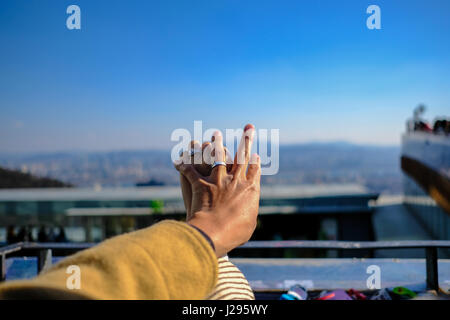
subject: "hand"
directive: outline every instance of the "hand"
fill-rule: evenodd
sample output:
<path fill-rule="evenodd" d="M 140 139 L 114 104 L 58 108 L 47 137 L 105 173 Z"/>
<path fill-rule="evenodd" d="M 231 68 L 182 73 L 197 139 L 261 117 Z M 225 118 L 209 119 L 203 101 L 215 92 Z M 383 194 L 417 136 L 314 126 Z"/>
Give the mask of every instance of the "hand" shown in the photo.
<path fill-rule="evenodd" d="M 224 166 L 216 166 L 211 172 L 210 176 L 204 176 L 198 172 L 193 164 L 182 162 L 175 163 L 176 168 L 188 181 L 191 187 L 192 195 L 191 211 L 188 217 L 188 223 L 204 231 L 212 240 L 216 249 L 216 254 L 219 258 L 236 247 L 248 241 L 255 229 L 259 205 L 260 191 L 260 177 L 261 173 L 259 156 L 255 154 L 250 158 L 250 153 L 254 130 L 253 125 L 247 125 L 245 129 L 233 164 L 229 174 Z M 219 161 L 224 159 L 225 155 L 223 144 L 223 139 L 219 131 L 213 135 L 213 157 Z"/>
<path fill-rule="evenodd" d="M 210 176 L 212 169 L 211 165 L 214 160 L 210 157 L 214 154 L 212 144 L 209 142 L 205 142 L 201 147 L 198 141 L 194 140 L 190 142 L 190 150 L 184 151 L 181 156 L 182 161 L 185 163 L 193 163 L 196 170 L 203 176 Z M 193 197 L 191 185 L 185 176 L 180 173 L 180 186 L 181 184 L 182 195 L 186 211 L 186 221 L 189 221 L 193 213 L 201 210 L 202 209 L 195 206 L 199 203 L 194 201 L 194 207 L 192 199 Z M 226 156 L 224 160 L 227 164 L 227 172 L 230 172 L 232 168 L 233 162 L 229 152 L 225 146 L 224 148 Z"/>

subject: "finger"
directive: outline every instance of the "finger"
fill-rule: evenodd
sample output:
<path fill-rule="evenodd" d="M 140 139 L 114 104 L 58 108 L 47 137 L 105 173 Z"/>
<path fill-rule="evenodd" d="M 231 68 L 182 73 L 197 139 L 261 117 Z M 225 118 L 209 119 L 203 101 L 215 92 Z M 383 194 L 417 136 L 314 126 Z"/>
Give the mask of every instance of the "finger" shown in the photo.
<path fill-rule="evenodd" d="M 182 153 L 180 158 L 181 162 L 181 164 L 191 164 L 192 162 L 191 163 L 190 151 L 188 150 L 184 151 L 182 152 L 184 153 Z"/>
<path fill-rule="evenodd" d="M 216 131 L 213 135 L 212 139 L 214 159 L 214 162 L 220 161 L 224 161 L 225 157 L 225 153 L 223 143 L 223 139 L 222 135 L 220 131 Z M 221 165 L 217 165 L 212 169 L 211 174 L 210 176 L 213 182 L 219 182 L 226 173 L 226 166 Z"/>
<path fill-rule="evenodd" d="M 188 181 L 191 185 L 195 183 L 202 178 L 201 177 L 201 176 L 197 171 L 192 164 L 186 164 L 182 163 L 184 164 L 175 165 L 175 168 L 182 174 L 186 177 Z"/>
<path fill-rule="evenodd" d="M 204 148 L 207 148 L 210 144 L 211 146 L 211 142 L 207 141 L 203 143 L 202 146 L 202 151 L 206 149 Z"/>
<path fill-rule="evenodd" d="M 245 175 L 250 157 L 250 154 L 253 141 L 254 131 L 254 125 L 249 124 L 245 126 L 244 130 L 238 149 L 237 154 L 236 152 L 235 162 L 233 166 L 232 172 L 235 176 L 241 176 L 245 177 Z"/>
<path fill-rule="evenodd" d="M 227 172 L 230 172 L 232 170 L 233 164 L 233 159 L 229 151 L 226 147 L 224 147 L 225 153 L 225 161 L 227 165 L 226 166 Z"/>
<path fill-rule="evenodd" d="M 187 179 L 184 175 L 180 173 L 180 186 L 181 184 L 182 195 L 186 211 L 186 221 L 190 220 L 191 216 L 192 193 L 192 190 L 191 185 Z"/>
<path fill-rule="evenodd" d="M 203 154 L 204 162 L 210 165 L 212 165 L 214 161 L 215 157 L 215 152 L 213 144 L 209 142 L 205 142 L 202 146 L 202 150 Z M 229 150 L 224 146 L 223 148 L 224 150 L 224 157 L 223 161 L 232 164 L 233 162 L 232 158 L 231 158 Z"/>
<path fill-rule="evenodd" d="M 214 160 L 214 145 L 209 142 L 205 142 L 202 147 L 203 158 L 203 162 L 208 165 L 210 166 L 213 164 Z"/>
<path fill-rule="evenodd" d="M 180 166 L 183 162 L 183 157 L 184 153 L 183 149 L 181 149 L 179 155 L 179 157 L 177 159 L 173 160 L 173 164 L 176 168 L 179 164 Z"/>
<path fill-rule="evenodd" d="M 201 148 L 202 150 L 203 157 L 202 158 L 202 164 L 195 164 L 195 168 L 196 168 L 198 172 L 204 176 L 210 176 L 211 172 L 211 165 L 213 164 L 214 160 L 214 152 L 212 144 L 209 142 L 204 142 Z M 229 172 L 232 168 L 233 160 L 231 157 L 230 153 L 226 147 L 224 147 L 225 154 L 225 158 L 224 160 L 227 164 L 227 172 Z"/>
<path fill-rule="evenodd" d="M 206 142 L 202 144 L 201 149 L 201 164 L 195 164 L 195 167 L 198 172 L 202 175 L 206 177 L 206 176 L 210 176 L 211 172 L 211 165 L 213 162 L 212 156 L 211 155 L 212 151 L 212 146 L 210 142 Z"/>
<path fill-rule="evenodd" d="M 187 215 L 187 221 L 189 218 L 191 213 L 190 211 L 192 200 L 192 191 L 191 184 L 187 177 L 181 171 L 187 171 L 181 167 L 187 165 L 191 166 L 191 160 L 190 151 L 183 151 L 180 158 L 175 164 L 175 168 L 180 172 L 180 182 L 182 193 Z M 194 177 L 193 175 L 190 176 Z"/>
<path fill-rule="evenodd" d="M 247 180 L 248 180 L 252 181 L 258 184 L 260 183 L 261 169 L 260 158 L 258 154 L 253 154 L 251 157 L 248 168 L 247 175 L 246 174 Z"/>
<path fill-rule="evenodd" d="M 199 142 L 195 140 L 192 140 L 190 143 L 190 152 L 191 162 L 196 168 L 196 165 L 201 165 L 202 163 L 202 156 L 201 152 L 202 150 L 201 146 Z"/>

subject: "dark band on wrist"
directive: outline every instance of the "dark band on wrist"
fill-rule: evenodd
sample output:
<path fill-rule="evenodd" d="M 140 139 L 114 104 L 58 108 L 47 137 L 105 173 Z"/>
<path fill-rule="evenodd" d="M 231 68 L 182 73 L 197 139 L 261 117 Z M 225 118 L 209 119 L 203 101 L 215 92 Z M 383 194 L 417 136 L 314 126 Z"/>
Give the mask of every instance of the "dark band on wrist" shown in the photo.
<path fill-rule="evenodd" d="M 208 241 L 214 251 L 215 251 L 215 247 L 213 241 L 211 239 L 204 231 L 197 227 L 188 223 L 188 225 L 194 228 L 201 233 L 204 238 Z"/>

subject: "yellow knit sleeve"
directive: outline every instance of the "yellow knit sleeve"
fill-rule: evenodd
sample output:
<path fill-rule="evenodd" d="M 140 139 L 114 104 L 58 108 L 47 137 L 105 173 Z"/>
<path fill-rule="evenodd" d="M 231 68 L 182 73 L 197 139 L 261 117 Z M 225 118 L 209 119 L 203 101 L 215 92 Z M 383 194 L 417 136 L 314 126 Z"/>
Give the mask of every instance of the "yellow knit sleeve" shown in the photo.
<path fill-rule="evenodd" d="M 50 269 L 31 280 L 6 282 L 0 286 L 0 298 L 33 298 L 56 299 L 63 298 L 84 299 L 203 299 L 211 292 L 217 280 L 218 270 L 217 259 L 213 250 L 205 238 L 195 229 L 184 223 L 166 220 L 148 228 L 109 239 L 92 248 L 82 251 L 59 262 Z M 67 285 L 67 279 L 72 275 L 66 271 L 72 265 L 78 266 L 80 273 L 80 289 L 69 289 Z"/>

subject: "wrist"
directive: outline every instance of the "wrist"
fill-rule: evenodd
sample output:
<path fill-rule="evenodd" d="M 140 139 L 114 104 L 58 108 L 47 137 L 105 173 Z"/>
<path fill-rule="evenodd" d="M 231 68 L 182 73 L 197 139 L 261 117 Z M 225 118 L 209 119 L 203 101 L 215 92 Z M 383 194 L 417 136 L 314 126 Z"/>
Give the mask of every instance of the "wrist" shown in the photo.
<path fill-rule="evenodd" d="M 192 219 L 190 219 L 187 223 L 196 229 L 202 234 L 207 237 L 205 237 L 212 245 L 213 249 L 215 252 L 217 257 L 221 257 L 226 254 L 227 254 L 227 250 L 223 248 L 219 240 L 218 233 L 216 229 L 209 219 L 204 219 L 202 212 L 197 212 Z M 212 218 L 209 215 L 208 218 Z"/>
<path fill-rule="evenodd" d="M 213 241 L 212 240 L 203 230 L 196 226 L 190 223 L 187 224 L 189 225 L 198 231 L 208 242 L 211 246 L 214 251 L 215 253 L 216 251 L 215 246 Z"/>

